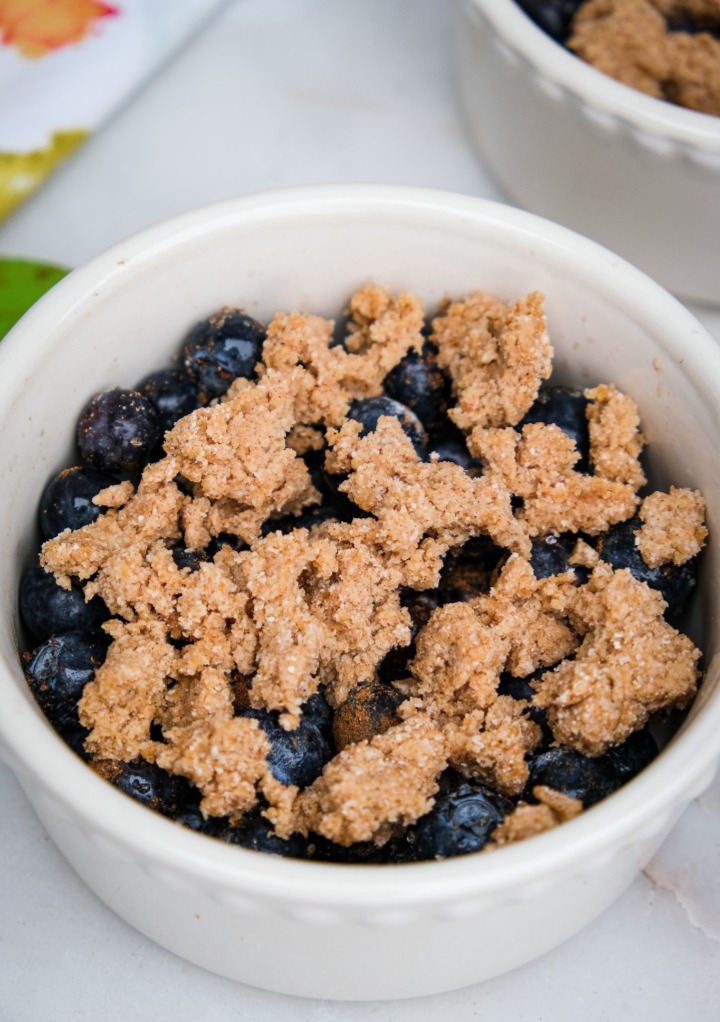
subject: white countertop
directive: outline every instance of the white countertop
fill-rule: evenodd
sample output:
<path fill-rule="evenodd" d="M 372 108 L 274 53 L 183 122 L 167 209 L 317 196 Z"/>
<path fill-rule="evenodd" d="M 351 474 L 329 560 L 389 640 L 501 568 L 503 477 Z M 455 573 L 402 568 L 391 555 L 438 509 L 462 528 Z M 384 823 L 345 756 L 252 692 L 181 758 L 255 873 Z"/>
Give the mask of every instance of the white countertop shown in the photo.
<path fill-rule="evenodd" d="M 0 255 L 32 257 L 74 266 L 144 226 L 197 205 L 266 188 L 307 183 L 374 182 L 430 186 L 493 198 L 503 197 L 469 146 L 456 106 L 447 6 L 442 0 L 234 0 L 34 197 L 0 228 Z M 335 1004 L 289 998 L 238 985 L 187 964 L 139 935 L 103 906 L 66 865 L 40 825 L 12 774 L 0 765 L 0 1022 L 194 1020 L 250 1019 L 254 1022 L 325 1022 L 331 1020 L 489 1019 L 564 1022 L 715 1020 L 720 1018 L 720 780 L 686 812 L 663 849 L 629 890 L 607 913 L 573 940 L 526 967 L 476 987 L 424 1000 L 368 1004 Z M 692 309 L 720 342 L 720 311 Z"/>

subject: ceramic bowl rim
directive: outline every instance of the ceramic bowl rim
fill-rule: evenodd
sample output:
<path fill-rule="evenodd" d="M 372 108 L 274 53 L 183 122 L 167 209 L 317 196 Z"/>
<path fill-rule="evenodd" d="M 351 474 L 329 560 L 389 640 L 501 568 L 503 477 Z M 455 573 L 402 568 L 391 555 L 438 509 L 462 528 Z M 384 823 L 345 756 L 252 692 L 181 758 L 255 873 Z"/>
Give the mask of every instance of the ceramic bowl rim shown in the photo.
<path fill-rule="evenodd" d="M 179 871 L 196 881 L 277 901 L 333 905 L 360 910 L 374 907 L 436 905 L 477 896 L 515 896 L 522 885 L 535 885 L 574 869 L 583 871 L 632 841 L 659 816 L 669 817 L 696 795 L 720 756 L 720 685 L 711 693 L 659 758 L 631 782 L 586 814 L 558 829 L 493 854 L 398 866 L 352 866 L 290 860 L 227 845 L 186 829 L 137 804 L 99 778 L 56 735 L 29 694 L 17 685 L 18 662 L 11 663 L 0 650 L 0 730 L 10 763 L 26 786 L 42 788 L 58 812 L 68 815 L 90 835 L 102 835 L 116 847 L 159 868 Z M 657 329 L 662 352 L 683 352 L 689 377 L 720 415 L 720 352 L 706 330 L 676 299 L 636 268 L 590 240 L 538 216 L 492 201 L 436 190 L 377 185 L 347 185 L 283 189 L 227 200 L 167 219 L 110 248 L 67 276 L 29 311 L 0 344 L 0 413 L 12 407 L 13 393 L 23 385 L 60 324 L 98 296 L 103 284 L 154 259 L 172 258 L 173 248 L 223 229 L 296 216 L 307 218 L 369 210 L 414 216 L 427 225 L 436 214 L 449 224 L 481 226 L 490 238 L 498 229 L 506 242 L 517 238 L 572 261 L 573 273 L 579 263 L 628 308 L 643 308 Z M 692 334 L 692 349 L 677 347 Z"/>

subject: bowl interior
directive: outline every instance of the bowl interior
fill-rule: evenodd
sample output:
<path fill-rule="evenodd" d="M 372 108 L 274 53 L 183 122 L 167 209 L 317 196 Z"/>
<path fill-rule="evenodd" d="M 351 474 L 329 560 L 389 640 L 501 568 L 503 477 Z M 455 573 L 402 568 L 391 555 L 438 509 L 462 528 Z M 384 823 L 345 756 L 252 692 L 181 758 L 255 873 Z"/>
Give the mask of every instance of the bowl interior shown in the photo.
<path fill-rule="evenodd" d="M 261 319 L 292 308 L 337 317 L 352 290 L 368 281 L 420 293 L 429 310 L 443 297 L 481 288 L 509 300 L 535 289 L 545 293 L 550 336 L 556 351 L 554 380 L 582 386 L 612 381 L 639 403 L 654 484 L 699 487 L 708 501 L 711 535 L 694 629 L 709 665 L 717 652 L 717 586 L 717 539 L 720 534 L 719 454 L 716 440 L 720 361 L 708 334 L 674 299 L 616 256 L 557 226 L 497 204 L 409 190 L 340 190 L 283 194 L 235 202 L 195 213 L 145 232 L 70 275 L 27 315 L 0 347 L 0 436 L 0 700 L 6 707 L 5 739 L 20 759 L 37 764 L 43 749 L 25 750 L 24 722 L 39 714 L 25 684 L 17 653 L 17 587 L 19 574 L 36 541 L 35 507 L 49 474 L 76 461 L 73 440 L 76 417 L 91 394 L 111 386 L 129 386 L 176 357 L 184 334 L 193 323 L 224 305 L 240 306 Z M 715 676 L 708 681 L 705 696 L 718 684 Z"/>

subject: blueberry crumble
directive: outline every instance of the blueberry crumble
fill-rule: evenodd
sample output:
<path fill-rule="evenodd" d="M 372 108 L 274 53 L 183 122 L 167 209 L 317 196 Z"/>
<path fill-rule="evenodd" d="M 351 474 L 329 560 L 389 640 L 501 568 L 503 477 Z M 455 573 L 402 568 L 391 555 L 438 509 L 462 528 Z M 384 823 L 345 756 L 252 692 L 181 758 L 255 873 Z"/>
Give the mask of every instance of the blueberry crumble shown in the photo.
<path fill-rule="evenodd" d="M 602 72 L 625 84 L 656 98 L 711 115 L 720 115 L 720 0 L 515 0 L 528 16 L 553 39 Z"/>
<path fill-rule="evenodd" d="M 266 327 L 237 309 L 224 309 L 194 327 L 182 345 L 182 368 L 159 369 L 132 388 L 96 394 L 80 417 L 77 434 L 80 462 L 49 480 L 38 505 L 42 550 L 20 579 L 20 610 L 33 647 L 23 654 L 26 676 L 39 705 L 62 738 L 106 780 L 141 804 L 209 837 L 266 853 L 341 863 L 404 863 L 489 851 L 563 824 L 621 787 L 658 755 L 657 734 L 693 700 L 701 653 L 677 627 L 692 594 L 706 534 L 703 496 L 689 489 L 650 492 L 641 461 L 644 442 L 634 401 L 609 383 L 580 392 L 551 384 L 552 352 L 540 293 L 506 303 L 482 291 L 442 305 L 428 322 L 417 296 L 368 285 L 350 297 L 341 337 L 332 321 L 298 312 L 277 314 Z"/>

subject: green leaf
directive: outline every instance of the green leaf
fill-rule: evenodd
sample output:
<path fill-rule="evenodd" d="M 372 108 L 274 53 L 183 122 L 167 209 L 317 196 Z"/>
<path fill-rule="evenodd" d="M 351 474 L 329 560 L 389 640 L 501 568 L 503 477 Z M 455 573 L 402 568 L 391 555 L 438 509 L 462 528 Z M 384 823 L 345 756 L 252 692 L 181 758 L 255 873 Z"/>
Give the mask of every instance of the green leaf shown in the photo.
<path fill-rule="evenodd" d="M 0 340 L 4 336 L 24 313 L 47 291 L 68 273 L 69 269 L 49 264 L 23 260 L 0 258 Z"/>

